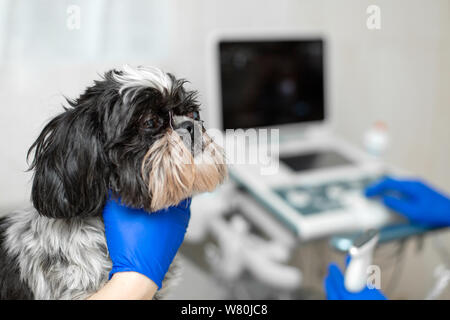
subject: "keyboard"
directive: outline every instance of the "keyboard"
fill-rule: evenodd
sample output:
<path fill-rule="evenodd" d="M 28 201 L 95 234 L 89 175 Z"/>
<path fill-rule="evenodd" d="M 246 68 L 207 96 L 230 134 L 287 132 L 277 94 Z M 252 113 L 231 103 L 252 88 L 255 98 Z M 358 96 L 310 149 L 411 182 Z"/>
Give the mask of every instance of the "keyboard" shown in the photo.
<path fill-rule="evenodd" d="M 344 209 L 350 206 L 354 206 L 355 202 L 362 201 L 371 201 L 364 199 L 363 195 L 364 189 L 369 185 L 381 178 L 381 174 L 377 176 L 365 176 L 357 179 L 330 181 L 322 184 L 312 185 L 302 185 L 277 188 L 273 190 L 288 204 L 301 214 L 306 216 L 336 210 Z"/>

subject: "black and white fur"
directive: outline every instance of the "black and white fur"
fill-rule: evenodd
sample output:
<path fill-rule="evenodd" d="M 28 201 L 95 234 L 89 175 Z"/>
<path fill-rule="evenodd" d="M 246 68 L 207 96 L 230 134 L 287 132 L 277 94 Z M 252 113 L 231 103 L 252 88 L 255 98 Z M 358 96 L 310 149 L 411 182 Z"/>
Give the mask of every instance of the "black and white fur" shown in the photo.
<path fill-rule="evenodd" d="M 199 106 L 195 98 L 195 92 L 184 90 L 184 81 L 153 67 L 133 67 L 125 66 L 122 71 L 110 70 L 75 100 L 67 100 L 68 104 L 64 111 L 49 122 L 29 150 L 29 155 L 34 155 L 31 167 L 34 172 L 32 190 L 32 208 L 14 212 L 0 218 L 0 299 L 85 299 L 102 287 L 107 280 L 112 265 L 108 255 L 101 213 L 108 196 L 119 197 L 126 205 L 151 211 L 172 205 L 193 194 L 214 189 L 226 177 L 226 168 L 222 150 L 208 136 L 198 116 Z"/>

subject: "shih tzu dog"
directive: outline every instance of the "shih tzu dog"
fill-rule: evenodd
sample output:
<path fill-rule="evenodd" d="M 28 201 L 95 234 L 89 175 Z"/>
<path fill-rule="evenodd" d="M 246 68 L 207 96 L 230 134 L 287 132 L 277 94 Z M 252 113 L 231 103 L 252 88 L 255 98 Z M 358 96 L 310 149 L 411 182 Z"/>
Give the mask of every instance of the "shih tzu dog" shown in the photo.
<path fill-rule="evenodd" d="M 102 210 L 109 196 L 120 198 L 125 205 L 146 210 L 150 212 L 176 204 L 193 194 L 212 190 L 225 179 L 227 171 L 223 151 L 208 135 L 199 116 L 199 105 L 196 99 L 196 92 L 184 88 L 185 81 L 152 67 L 133 68 L 126 65 L 122 70 L 107 71 L 101 80 L 97 81 L 75 100 L 67 100 L 68 106 L 47 124 L 27 153 L 34 156 L 30 169 L 34 170 L 32 189 L 32 209 L 14 212 L 0 218 L 0 299 L 84 299 L 96 292 L 107 280 L 111 266 L 106 243 L 102 218 Z M 165 280 L 162 288 L 167 287 Z"/>

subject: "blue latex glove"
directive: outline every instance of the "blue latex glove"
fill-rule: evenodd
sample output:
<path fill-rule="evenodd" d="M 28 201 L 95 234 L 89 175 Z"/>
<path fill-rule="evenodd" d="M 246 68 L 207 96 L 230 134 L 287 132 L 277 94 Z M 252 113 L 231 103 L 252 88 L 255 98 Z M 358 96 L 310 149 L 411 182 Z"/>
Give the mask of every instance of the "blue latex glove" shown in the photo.
<path fill-rule="evenodd" d="M 367 287 L 358 293 L 353 293 L 348 291 L 345 287 L 344 281 L 344 277 L 339 268 L 335 263 L 330 263 L 329 267 L 328 274 L 324 281 L 324 285 L 326 296 L 328 300 L 386 300 L 386 298 L 381 291 L 375 288 L 371 289 Z"/>
<path fill-rule="evenodd" d="M 367 188 L 365 192 L 367 197 L 380 196 L 386 206 L 398 212 L 414 222 L 432 226 L 450 226 L 450 199 L 419 180 L 402 180 L 394 179 L 390 177 L 386 177 L 377 183 Z"/>
<path fill-rule="evenodd" d="M 113 265 L 110 276 L 117 272 L 134 271 L 149 277 L 161 289 L 162 281 L 184 238 L 190 217 L 190 209 L 191 199 L 187 198 L 176 206 L 150 213 L 140 209 L 129 208 L 121 204 L 116 200 L 108 200 L 103 211 L 103 216 L 105 227 L 105 233 L 110 257 Z"/>

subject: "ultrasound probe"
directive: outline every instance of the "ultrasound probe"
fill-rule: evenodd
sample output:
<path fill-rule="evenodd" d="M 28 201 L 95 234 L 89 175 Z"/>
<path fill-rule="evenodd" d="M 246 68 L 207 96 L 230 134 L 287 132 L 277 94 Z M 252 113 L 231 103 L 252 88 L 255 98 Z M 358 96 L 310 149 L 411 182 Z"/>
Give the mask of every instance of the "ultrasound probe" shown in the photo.
<path fill-rule="evenodd" d="M 378 230 L 370 229 L 356 239 L 351 248 L 349 249 L 350 261 L 345 273 L 345 287 L 350 292 L 360 292 L 366 287 L 367 281 L 367 268 L 372 264 L 373 253 L 379 238 Z"/>

